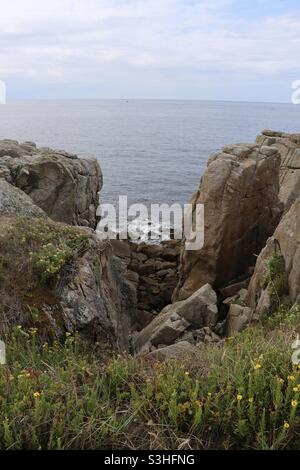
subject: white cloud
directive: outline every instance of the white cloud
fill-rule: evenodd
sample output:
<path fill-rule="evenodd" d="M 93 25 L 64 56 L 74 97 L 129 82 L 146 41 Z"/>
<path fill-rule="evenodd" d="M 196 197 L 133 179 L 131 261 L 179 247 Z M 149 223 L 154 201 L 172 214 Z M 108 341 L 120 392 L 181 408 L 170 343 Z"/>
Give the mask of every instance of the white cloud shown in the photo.
<path fill-rule="evenodd" d="M 179 71 L 188 70 L 199 74 L 200 81 L 202 74 L 211 74 L 212 80 L 216 73 L 229 74 L 265 75 L 297 73 L 299 66 L 300 30 L 300 10 L 284 15 L 248 19 L 239 14 L 234 17 L 229 13 L 234 0 L 53 0 L 47 3 L 40 0 L 0 0 L 1 5 L 0 28 L 0 78 L 20 80 L 24 77 L 33 78 L 39 82 L 72 83 L 81 81 L 96 82 L 103 72 L 109 75 L 109 67 L 117 68 L 121 76 L 123 68 L 131 67 L 136 74 L 141 70 Z M 273 1 L 269 1 L 271 13 Z"/>

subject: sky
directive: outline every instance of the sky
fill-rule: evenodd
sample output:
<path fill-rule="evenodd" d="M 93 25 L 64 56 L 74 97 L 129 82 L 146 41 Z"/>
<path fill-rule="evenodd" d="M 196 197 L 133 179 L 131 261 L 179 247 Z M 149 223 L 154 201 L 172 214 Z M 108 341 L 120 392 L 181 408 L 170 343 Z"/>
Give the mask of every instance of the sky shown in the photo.
<path fill-rule="evenodd" d="M 290 102 L 292 81 L 300 79 L 300 0 L 50 0 L 0 0 L 0 79 L 6 82 L 8 99 L 85 99 L 92 98 L 153 99 L 179 99 Z"/>

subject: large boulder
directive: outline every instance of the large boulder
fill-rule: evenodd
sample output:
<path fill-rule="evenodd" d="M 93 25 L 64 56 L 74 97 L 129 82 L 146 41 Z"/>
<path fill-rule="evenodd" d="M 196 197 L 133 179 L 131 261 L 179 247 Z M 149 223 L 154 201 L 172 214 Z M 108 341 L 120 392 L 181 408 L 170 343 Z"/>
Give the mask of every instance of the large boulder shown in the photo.
<path fill-rule="evenodd" d="M 195 356 L 195 354 L 199 353 L 199 348 L 193 345 L 186 341 L 180 341 L 180 342 L 158 349 L 148 353 L 147 357 L 152 358 L 155 360 L 162 361 L 177 360 L 175 361 L 182 360 L 189 360 L 190 358 Z"/>
<path fill-rule="evenodd" d="M 37 148 L 35 144 L 28 142 L 21 144 L 15 141 L 3 140 L 0 143 L 0 176 L 4 177 L 9 183 L 21 189 L 53 220 L 75 225 L 89 226 L 95 229 L 96 223 L 96 213 L 98 205 L 98 193 L 102 186 L 102 175 L 99 165 L 95 159 L 80 159 L 75 155 L 62 151 L 58 151 L 47 148 Z"/>
<path fill-rule="evenodd" d="M 248 291 L 248 303 L 257 316 L 270 313 L 274 305 L 279 304 L 284 296 L 288 296 L 291 303 L 300 303 L 300 197 L 292 205 L 280 222 L 272 237 L 269 238 L 265 247 L 258 257 L 254 273 L 251 280 Z"/>
<path fill-rule="evenodd" d="M 170 345 L 180 338 L 188 330 L 197 330 L 204 327 L 214 327 L 217 322 L 218 311 L 217 306 L 217 298 L 215 293 L 209 284 L 201 288 L 189 298 L 185 300 L 171 304 L 166 307 L 156 316 L 152 322 L 148 325 L 135 337 L 134 348 L 136 352 L 147 352 L 163 345 Z"/>
<path fill-rule="evenodd" d="M 286 210 L 290 207 L 293 202 L 300 196 L 300 134 L 291 134 L 282 132 L 278 132 L 270 130 L 265 130 L 256 139 L 258 144 L 279 150 L 281 158 L 280 179 L 280 191 L 279 195 L 280 199 L 283 203 Z"/>
<path fill-rule="evenodd" d="M 4 179 L 0 177 L 0 215 L 7 215 L 11 214 L 20 215 L 31 217 L 47 217 L 44 211 L 33 203 L 32 199 L 19 189 L 11 185 Z"/>
<path fill-rule="evenodd" d="M 173 297 L 175 301 L 187 298 L 203 285 L 209 283 L 217 290 L 221 289 L 235 281 L 239 281 L 248 276 L 248 267 L 255 265 L 255 257 L 265 245 L 267 239 L 273 232 L 279 220 L 281 213 L 281 205 L 278 198 L 279 183 L 280 156 L 277 149 L 265 146 L 242 144 L 223 147 L 222 152 L 212 155 L 208 163 L 208 167 L 201 180 L 199 191 L 194 195 L 191 201 L 195 210 L 197 204 L 204 204 L 205 220 L 205 238 L 204 247 L 198 251 L 187 251 L 183 242 L 179 272 L 179 282 Z"/>

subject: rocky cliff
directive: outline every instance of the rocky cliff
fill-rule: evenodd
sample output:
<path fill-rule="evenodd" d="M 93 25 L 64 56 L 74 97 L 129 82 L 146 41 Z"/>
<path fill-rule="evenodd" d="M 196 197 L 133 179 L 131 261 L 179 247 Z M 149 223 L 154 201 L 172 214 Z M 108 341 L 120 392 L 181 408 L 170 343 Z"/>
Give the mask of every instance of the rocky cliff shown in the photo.
<path fill-rule="evenodd" d="M 261 135 L 258 136 L 256 140 L 259 145 L 270 146 L 268 147 L 276 149 L 279 151 L 281 159 L 280 170 L 280 188 L 279 197 L 287 211 L 293 202 L 300 196 L 300 134 L 290 134 L 282 132 L 278 132 L 269 130 L 264 130 Z"/>
<path fill-rule="evenodd" d="M 191 347 L 220 340 L 220 336 L 231 336 L 251 322 L 260 320 L 263 315 L 271 315 L 284 305 L 288 307 L 300 301 L 299 249 L 300 231 L 299 219 L 300 189 L 299 179 L 300 157 L 300 140 L 298 134 L 288 134 L 266 130 L 259 136 L 255 145 L 241 144 L 224 147 L 221 152 L 212 155 L 208 163 L 208 167 L 201 180 L 199 191 L 193 196 L 192 203 L 195 207 L 199 203 L 205 205 L 205 244 L 201 251 L 187 251 L 183 242 L 179 268 L 179 281 L 173 295 L 174 304 L 166 308 L 142 331 L 135 337 L 135 347 L 138 352 L 146 350 L 166 358 L 188 350 L 192 355 Z M 187 320 L 192 305 L 195 316 L 193 321 Z M 203 296 L 202 289 L 214 293 L 208 298 Z M 218 312 L 212 316 L 213 305 Z"/>
<path fill-rule="evenodd" d="M 249 276 L 248 267 L 255 265 L 255 255 L 259 253 L 264 246 L 268 237 L 272 234 L 278 222 L 281 211 L 281 205 L 278 197 L 279 187 L 280 154 L 276 148 L 256 145 L 239 145 L 224 147 L 220 153 L 211 156 L 206 171 L 201 179 L 199 191 L 193 196 L 192 203 L 195 209 L 196 204 L 204 204 L 205 209 L 205 238 L 204 247 L 199 251 L 186 251 L 184 245 L 181 254 L 181 260 L 179 272 L 180 279 L 174 296 L 175 300 L 185 299 L 206 283 L 210 283 L 214 288 L 218 290 L 241 278 Z"/>
<path fill-rule="evenodd" d="M 101 170 L 95 160 L 85 160 L 61 151 L 38 149 L 31 143 L 20 144 L 6 140 L 0 142 L 0 325 L 2 331 L 14 324 L 33 325 L 42 336 L 59 338 L 67 331 L 78 331 L 93 340 L 110 341 L 116 348 L 161 358 L 190 353 L 204 345 L 216 342 L 241 330 L 250 322 L 258 321 L 265 315 L 271 315 L 283 305 L 292 305 L 300 302 L 299 242 L 300 238 L 300 192 L 299 188 L 300 136 L 264 130 L 255 144 L 240 144 L 224 147 L 221 152 L 212 155 L 197 192 L 192 199 L 194 209 L 198 203 L 205 205 L 205 244 L 201 251 L 188 251 L 174 239 L 156 246 L 125 241 L 100 241 L 94 231 L 99 190 L 102 184 Z"/>
<path fill-rule="evenodd" d="M 65 152 L 46 149 L 37 149 L 33 143 L 19 144 L 13 141 L 0 141 L 0 328 L 2 332 L 17 324 L 35 327 L 41 336 L 59 338 L 67 331 L 72 332 L 78 331 L 89 338 L 107 341 L 124 350 L 128 350 L 130 345 L 131 324 L 136 314 L 136 288 L 127 278 L 124 267 L 119 259 L 114 256 L 110 243 L 100 241 L 90 228 L 73 227 L 73 225 L 95 226 L 99 190 L 102 184 L 100 167 L 95 160 L 80 159 Z"/>
<path fill-rule="evenodd" d="M 286 300 L 291 303 L 300 303 L 300 197 L 291 206 L 276 229 L 272 237 L 269 238 L 265 247 L 260 254 L 257 260 L 254 273 L 251 280 L 248 291 L 248 304 L 259 317 L 265 314 L 271 314 L 280 304 Z"/>
<path fill-rule="evenodd" d="M 28 142 L 21 144 L 11 140 L 1 140 L 0 145 L 0 177 L 4 178 L 9 183 L 25 192 L 35 204 L 39 207 L 53 220 L 70 224 L 88 226 L 95 228 L 96 222 L 96 212 L 98 205 L 98 193 L 102 186 L 102 173 L 95 159 L 79 159 L 76 155 L 61 151 L 56 151 L 49 148 L 37 148 L 34 143 Z"/>

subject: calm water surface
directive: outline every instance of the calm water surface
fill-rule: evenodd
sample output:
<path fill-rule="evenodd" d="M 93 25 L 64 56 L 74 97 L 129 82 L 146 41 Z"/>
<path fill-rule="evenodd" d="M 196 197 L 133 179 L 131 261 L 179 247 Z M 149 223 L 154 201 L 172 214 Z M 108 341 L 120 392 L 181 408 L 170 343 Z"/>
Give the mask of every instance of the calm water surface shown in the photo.
<path fill-rule="evenodd" d="M 101 194 L 103 201 L 116 203 L 119 194 L 128 195 L 129 202 L 158 203 L 187 202 L 193 192 L 197 189 L 200 177 L 204 170 L 210 153 L 219 149 L 222 145 L 239 142 L 253 142 L 256 136 L 262 129 L 267 128 L 292 132 L 300 132 L 300 106 L 289 104 L 271 104 L 224 102 L 131 100 L 94 100 L 89 101 L 33 101 L 13 102 L 0 106 L 0 138 L 9 138 L 21 141 L 28 140 L 34 141 L 40 146 L 47 146 L 76 153 L 83 156 L 94 156 L 99 160 L 104 176 L 104 187 Z"/>

